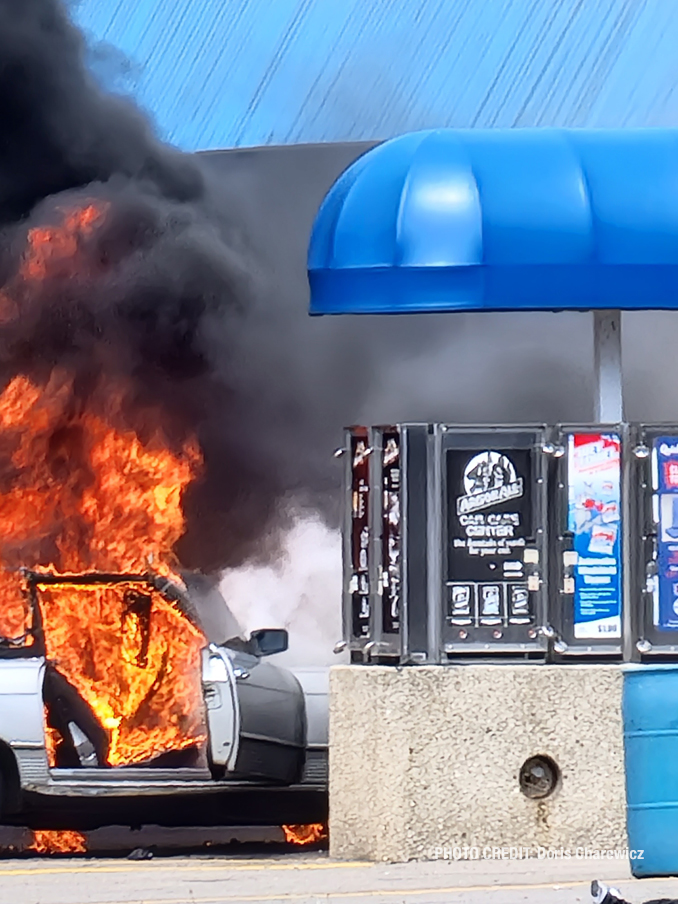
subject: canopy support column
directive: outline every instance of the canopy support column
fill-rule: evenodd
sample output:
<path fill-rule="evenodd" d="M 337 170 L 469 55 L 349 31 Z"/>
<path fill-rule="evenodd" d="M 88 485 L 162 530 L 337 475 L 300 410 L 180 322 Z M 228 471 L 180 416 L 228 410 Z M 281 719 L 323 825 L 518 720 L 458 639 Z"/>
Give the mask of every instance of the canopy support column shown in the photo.
<path fill-rule="evenodd" d="M 621 343 L 621 312 L 617 310 L 593 311 L 594 328 L 594 422 L 605 424 L 614 424 L 622 422 L 624 418 L 622 378 Z"/>

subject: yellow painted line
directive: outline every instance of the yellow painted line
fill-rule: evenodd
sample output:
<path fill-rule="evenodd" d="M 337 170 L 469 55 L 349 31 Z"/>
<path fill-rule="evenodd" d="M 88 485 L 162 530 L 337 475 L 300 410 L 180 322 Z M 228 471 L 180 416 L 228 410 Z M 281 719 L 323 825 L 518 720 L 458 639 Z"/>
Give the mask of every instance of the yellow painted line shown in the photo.
<path fill-rule="evenodd" d="M 0 879 L 5 876 L 65 875 L 96 873 L 123 873 L 137 871 L 143 869 L 179 871 L 203 871 L 207 870 L 232 872 L 257 871 L 349 869 L 363 867 L 372 867 L 376 864 L 368 862 L 294 863 L 270 863 L 253 861 L 245 865 L 225 862 L 204 861 L 186 862 L 156 861 L 152 863 L 148 862 L 144 863 L 106 866 L 92 865 L 77 865 L 60 867 L 4 868 L 0 867 Z"/>

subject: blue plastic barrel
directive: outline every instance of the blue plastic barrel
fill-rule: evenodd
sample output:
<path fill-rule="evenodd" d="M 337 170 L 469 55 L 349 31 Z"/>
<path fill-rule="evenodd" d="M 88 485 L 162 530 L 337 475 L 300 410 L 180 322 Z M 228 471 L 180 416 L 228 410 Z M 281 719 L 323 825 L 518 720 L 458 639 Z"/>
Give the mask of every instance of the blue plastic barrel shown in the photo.
<path fill-rule="evenodd" d="M 678 875 L 678 664 L 666 666 L 638 666 L 625 669 L 622 707 L 623 715 L 626 775 L 627 823 L 629 849 L 643 852 L 642 858 L 631 859 L 631 870 L 636 877 Z"/>

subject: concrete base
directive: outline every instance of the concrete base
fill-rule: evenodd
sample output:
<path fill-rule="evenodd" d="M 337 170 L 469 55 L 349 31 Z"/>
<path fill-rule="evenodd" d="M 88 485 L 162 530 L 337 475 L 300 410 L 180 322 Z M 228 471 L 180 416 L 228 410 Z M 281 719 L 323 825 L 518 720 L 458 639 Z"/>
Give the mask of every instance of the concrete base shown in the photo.
<path fill-rule="evenodd" d="M 619 666 L 591 665 L 471 665 L 397 668 L 374 666 L 340 666 L 332 669 L 330 683 L 330 855 L 337 858 L 393 862 L 453 856 L 452 849 L 475 848 L 522 848 L 535 857 L 540 849 L 575 851 L 579 848 L 613 850 L 626 848 L 625 782 L 621 706 L 623 674 Z M 528 799 L 519 788 L 519 772 L 526 758 L 541 754 L 553 758 L 562 776 L 555 793 L 542 800 Z"/>

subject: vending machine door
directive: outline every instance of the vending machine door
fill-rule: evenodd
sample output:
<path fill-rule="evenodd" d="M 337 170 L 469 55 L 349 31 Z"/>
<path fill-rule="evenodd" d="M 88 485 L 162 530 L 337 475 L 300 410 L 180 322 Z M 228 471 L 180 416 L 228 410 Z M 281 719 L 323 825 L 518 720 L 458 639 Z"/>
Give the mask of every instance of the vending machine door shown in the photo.
<path fill-rule="evenodd" d="M 372 605 L 373 625 L 373 646 L 370 651 L 371 661 L 398 663 L 401 653 L 402 590 L 403 586 L 402 567 L 403 563 L 402 546 L 403 472 L 401 427 L 397 426 L 374 427 L 371 432 L 373 455 L 374 492 L 373 497 L 374 552 L 376 570 Z"/>
<path fill-rule="evenodd" d="M 555 458 L 551 486 L 551 508 L 553 519 L 551 535 L 551 607 L 549 617 L 553 635 L 553 651 L 556 658 L 577 656 L 621 658 L 623 643 L 625 557 L 626 505 L 624 466 L 627 443 L 627 426 L 617 425 L 560 426 L 556 431 L 555 446 L 559 451 Z"/>
<path fill-rule="evenodd" d="M 375 509 L 379 495 L 376 480 L 375 469 L 377 464 L 371 429 L 364 427 L 347 428 L 345 439 L 345 519 L 343 535 L 343 613 L 344 641 L 350 651 L 352 661 L 366 660 L 374 643 L 375 623 L 375 599 L 377 590 L 378 576 L 375 545 Z"/>
<path fill-rule="evenodd" d="M 632 556 L 638 564 L 632 579 L 634 611 L 633 627 L 636 658 L 643 660 L 662 658 L 675 660 L 678 656 L 678 425 L 674 424 L 640 425 L 633 443 L 631 464 L 632 470 L 631 484 L 636 494 L 632 532 Z"/>
<path fill-rule="evenodd" d="M 442 648 L 449 659 L 469 654 L 489 656 L 515 653 L 543 655 L 546 645 L 544 633 L 546 588 L 545 583 L 547 524 L 546 512 L 547 436 L 546 427 L 466 428 L 447 426 L 440 429 L 442 553 Z"/>

